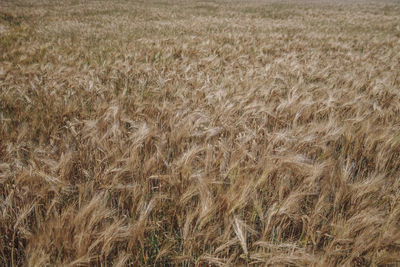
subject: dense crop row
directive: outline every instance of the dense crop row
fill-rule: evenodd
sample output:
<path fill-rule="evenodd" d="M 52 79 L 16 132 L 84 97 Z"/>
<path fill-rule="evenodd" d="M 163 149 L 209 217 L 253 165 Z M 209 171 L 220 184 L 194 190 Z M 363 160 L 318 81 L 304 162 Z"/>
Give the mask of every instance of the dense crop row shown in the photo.
<path fill-rule="evenodd" d="M 276 265 L 310 266 L 400 264 L 400 5 L 393 2 L 333 2 L 180 1 L 23 1 L 0 2 L 0 265 L 54 266 L 113 265 L 199 266 Z"/>

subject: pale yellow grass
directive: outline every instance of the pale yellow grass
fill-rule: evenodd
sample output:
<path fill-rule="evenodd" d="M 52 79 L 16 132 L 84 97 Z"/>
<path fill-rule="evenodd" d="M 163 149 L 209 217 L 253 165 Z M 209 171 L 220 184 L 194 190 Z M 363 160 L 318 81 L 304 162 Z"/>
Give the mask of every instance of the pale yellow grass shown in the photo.
<path fill-rule="evenodd" d="M 0 1 L 0 266 L 137 266 L 141 265 L 170 266 L 379 266 L 400 264 L 400 5 L 397 1 L 376 2 L 358 1 L 326 2 L 318 1 L 100 1 Z"/>

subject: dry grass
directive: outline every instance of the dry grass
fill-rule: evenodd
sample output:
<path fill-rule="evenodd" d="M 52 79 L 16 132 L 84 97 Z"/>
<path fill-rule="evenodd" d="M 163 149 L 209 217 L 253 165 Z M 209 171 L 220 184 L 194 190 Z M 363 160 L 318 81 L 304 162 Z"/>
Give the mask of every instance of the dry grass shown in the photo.
<path fill-rule="evenodd" d="M 145 265 L 168 266 L 235 266 L 239 265 L 304 266 L 375 266 L 400 265 L 400 2 L 341 2 L 178 1 L 49 1 L 2 1 L 0 6 L 0 265 L 13 266 L 108 266 Z"/>

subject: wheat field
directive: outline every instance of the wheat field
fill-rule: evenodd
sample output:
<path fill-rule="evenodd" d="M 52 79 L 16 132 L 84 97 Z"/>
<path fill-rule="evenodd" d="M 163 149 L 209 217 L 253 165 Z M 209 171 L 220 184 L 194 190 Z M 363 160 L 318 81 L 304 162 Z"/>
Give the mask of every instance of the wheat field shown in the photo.
<path fill-rule="evenodd" d="M 400 266 L 400 1 L 295 1 L 153 0 L 149 1 L 37 0 L 1 1 L 0 6 L 0 266 Z"/>

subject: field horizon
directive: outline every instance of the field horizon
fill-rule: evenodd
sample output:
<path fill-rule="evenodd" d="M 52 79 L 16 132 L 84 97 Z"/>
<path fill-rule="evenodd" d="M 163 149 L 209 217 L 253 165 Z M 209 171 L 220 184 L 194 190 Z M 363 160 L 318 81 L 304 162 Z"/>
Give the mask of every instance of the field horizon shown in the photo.
<path fill-rule="evenodd" d="M 0 6 L 0 266 L 400 266 L 400 2 L 396 1 L 184 1 L 162 0 L 153 1 L 29 0 L 3 1 Z"/>

